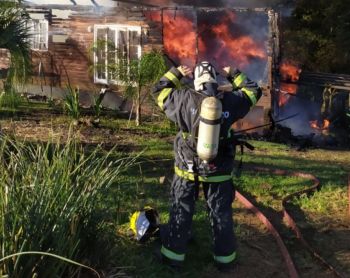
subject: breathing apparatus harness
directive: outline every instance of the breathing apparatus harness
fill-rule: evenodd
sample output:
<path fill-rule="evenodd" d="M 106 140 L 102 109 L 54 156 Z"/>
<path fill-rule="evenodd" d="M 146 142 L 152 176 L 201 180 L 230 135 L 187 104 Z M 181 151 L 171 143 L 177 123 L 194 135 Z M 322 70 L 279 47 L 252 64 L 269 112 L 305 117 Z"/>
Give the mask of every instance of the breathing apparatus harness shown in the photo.
<path fill-rule="evenodd" d="M 198 197 L 200 181 L 199 170 L 202 170 L 209 175 L 216 171 L 216 166 L 210 162 L 215 159 L 219 151 L 219 144 L 222 149 L 226 145 L 241 146 L 241 159 L 239 163 L 236 175 L 240 174 L 242 166 L 242 159 L 244 147 L 254 150 L 253 146 L 245 141 L 242 136 L 235 136 L 232 129 L 228 135 L 220 139 L 220 129 L 224 119 L 222 112 L 222 100 L 224 92 L 217 91 L 216 74 L 214 67 L 209 62 L 202 62 L 195 67 L 195 78 L 194 82 L 195 88 L 195 93 L 201 95 L 201 97 L 195 97 L 198 101 L 197 106 L 200 110 L 198 124 L 196 123 L 188 137 L 182 141 L 193 151 L 193 157 L 188 161 L 184 161 L 184 158 L 179 151 L 180 158 L 187 166 L 188 171 L 193 177 L 195 183 L 196 193 L 196 199 Z M 196 153 L 200 159 L 197 164 Z M 192 149 L 196 145 L 196 150 Z"/>

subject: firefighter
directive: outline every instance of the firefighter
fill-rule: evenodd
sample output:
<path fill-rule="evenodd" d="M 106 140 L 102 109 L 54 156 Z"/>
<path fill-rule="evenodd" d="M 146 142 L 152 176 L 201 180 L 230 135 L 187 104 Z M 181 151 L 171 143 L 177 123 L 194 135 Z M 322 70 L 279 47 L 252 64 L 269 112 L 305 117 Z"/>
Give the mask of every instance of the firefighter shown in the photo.
<path fill-rule="evenodd" d="M 191 236 L 191 225 L 196 200 L 198 196 L 199 184 L 201 184 L 207 204 L 209 217 L 211 225 L 213 238 L 213 257 L 217 267 L 221 270 L 231 269 L 235 262 L 236 256 L 236 242 L 233 230 L 232 205 L 234 198 L 234 188 L 232 178 L 233 166 L 235 151 L 235 146 L 232 142 L 232 132 L 231 127 L 234 122 L 244 117 L 260 98 L 262 93 L 260 88 L 243 73 L 238 70 L 228 66 L 223 68 L 223 72 L 234 89 L 229 92 L 222 92 L 218 91 L 217 74 L 215 69 L 209 62 L 203 61 L 196 66 L 194 72 L 194 88 L 181 89 L 180 79 L 185 76 L 192 77 L 192 70 L 184 65 L 172 68 L 163 76 L 155 87 L 154 94 L 159 106 L 170 120 L 176 123 L 179 129 L 174 141 L 175 165 L 175 172 L 171 187 L 171 206 L 168 224 L 161 229 L 161 240 L 162 244 L 160 252 L 162 261 L 175 268 L 181 267 L 185 257 L 187 243 Z M 197 154 L 197 138 L 200 119 L 200 106 L 203 100 L 208 97 L 214 97 L 219 98 L 222 105 L 222 116 L 220 120 L 220 132 L 219 145 L 216 157 L 210 161 L 203 161 Z"/>

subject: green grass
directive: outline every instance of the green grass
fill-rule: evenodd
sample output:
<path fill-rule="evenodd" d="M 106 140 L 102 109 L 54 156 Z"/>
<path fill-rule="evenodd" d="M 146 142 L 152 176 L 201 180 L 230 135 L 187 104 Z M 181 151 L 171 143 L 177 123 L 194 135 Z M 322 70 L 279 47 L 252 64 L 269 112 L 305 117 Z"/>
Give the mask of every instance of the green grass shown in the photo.
<path fill-rule="evenodd" d="M 144 119 L 142 125 L 136 126 L 134 122 L 123 119 L 109 118 L 105 117 L 101 119 L 101 126 L 112 130 L 116 132 L 132 132 L 136 133 L 134 139 L 144 140 L 144 137 L 142 135 L 153 135 L 154 139 L 165 136 L 171 136 L 176 134 L 176 128 L 168 120 L 158 121 L 154 121 L 151 119 Z M 141 135 L 137 136 L 136 135 Z"/>
<path fill-rule="evenodd" d="M 134 211 L 139 209 L 146 205 L 151 205 L 159 211 L 163 223 L 167 222 L 169 205 L 169 183 L 172 178 L 173 168 L 173 150 L 172 139 L 175 134 L 175 128 L 166 121 L 155 122 L 147 121 L 141 126 L 137 127 L 133 121 L 129 122 L 124 119 L 116 119 L 109 116 L 101 116 L 101 127 L 111 130 L 115 134 L 126 135 L 121 144 L 128 144 L 131 148 L 125 151 L 113 151 L 110 155 L 111 160 L 117 160 L 128 155 L 134 156 L 139 155 L 137 163 L 118 176 L 118 182 L 111 185 L 105 198 L 101 199 L 97 202 L 98 207 L 108 207 L 108 230 L 105 234 L 105 239 L 108 243 L 110 255 L 105 260 L 112 264 L 123 267 L 130 267 L 124 271 L 136 277 L 174 277 L 166 268 L 154 261 L 152 253 L 155 247 L 155 243 L 151 241 L 142 245 L 133 240 L 129 235 L 129 218 Z M 311 149 L 306 152 L 298 152 L 285 145 L 266 142 L 252 141 L 257 150 L 252 152 L 246 151 L 243 159 L 245 163 L 252 163 L 268 167 L 283 169 L 291 171 L 300 171 L 316 175 L 321 181 L 322 187 L 320 191 L 309 197 L 304 196 L 293 201 L 294 205 L 300 206 L 305 212 L 321 217 L 326 212 L 330 215 L 344 216 L 346 211 L 347 195 L 347 176 L 350 169 L 350 151 L 335 151 Z M 278 212 L 281 208 L 280 201 L 285 195 L 311 185 L 310 181 L 293 177 L 283 177 L 243 170 L 242 177 L 233 179 L 238 189 L 248 193 L 262 207 L 271 207 Z M 197 212 L 194 218 L 194 232 L 198 244 L 189 246 L 188 256 L 185 267 L 185 273 L 180 277 L 201 277 L 209 273 L 215 273 L 211 253 L 211 235 L 204 202 L 200 200 L 195 207 Z M 240 240 L 249 237 L 249 231 L 237 224 L 234 229 Z M 68 122 L 67 118 L 58 117 L 52 121 L 60 123 Z M 168 181 L 161 185 L 160 178 L 165 176 Z M 100 150 L 100 155 L 106 154 L 104 150 Z"/>
<path fill-rule="evenodd" d="M 292 149 L 285 145 L 266 142 L 252 142 L 256 147 L 255 152 L 247 152 L 244 158 L 246 162 L 256 163 L 268 167 L 272 167 L 291 171 L 295 171 L 309 173 L 315 175 L 320 181 L 322 187 L 321 191 L 310 197 L 305 196 L 299 200 L 295 200 L 295 204 L 300 205 L 302 208 L 311 212 L 327 212 L 331 213 L 346 209 L 347 183 L 347 178 L 350 171 L 350 151 L 323 150 L 321 149 L 311 149 L 306 152 L 299 152 Z M 301 179 L 293 185 L 293 178 L 285 178 L 281 185 L 277 185 L 280 181 L 281 177 L 275 177 L 272 187 L 278 189 L 292 191 L 295 189 L 300 189 L 312 184 Z M 287 189 L 283 188 L 283 182 L 288 183 L 289 181 L 292 185 L 286 185 Z M 254 184 L 254 178 L 250 181 Z M 245 185 L 243 176 L 243 187 Z M 249 176 L 249 173 L 244 174 Z M 256 195 L 261 197 L 261 194 Z"/>
<path fill-rule="evenodd" d="M 159 177 L 166 175 L 172 180 L 172 145 L 157 137 L 146 141 L 134 136 L 134 143 L 145 148 L 142 158 L 141 171 L 139 166 L 130 169 L 125 178 L 124 188 L 120 189 L 125 194 L 119 202 L 119 206 L 123 211 L 119 220 L 120 227 L 118 233 L 122 235 L 119 239 L 117 249 L 124 255 L 118 257 L 118 264 L 125 266 L 132 266 L 127 272 L 138 277 L 173 277 L 170 271 L 154 261 L 152 253 L 156 246 L 154 242 L 150 242 L 143 245 L 139 244 L 126 235 L 129 227 L 128 218 L 132 212 L 140 208 L 145 204 L 153 206 L 159 211 L 163 224 L 167 221 L 169 205 L 169 185 L 159 184 Z M 295 171 L 300 171 L 316 175 L 320 180 L 323 186 L 320 191 L 309 197 L 304 196 L 300 199 L 294 200 L 294 204 L 301 207 L 307 213 L 312 213 L 317 216 L 324 217 L 324 212 L 339 213 L 347 209 L 347 191 L 346 184 L 347 174 L 350 169 L 350 152 L 332 151 L 312 149 L 306 152 L 298 152 L 284 145 L 265 142 L 252 141 L 256 148 L 253 152 L 247 151 L 244 156 L 244 162 L 249 163 L 256 163 L 263 166 Z M 264 173 L 258 173 L 246 170 L 241 177 L 233 179 L 237 188 L 247 193 L 254 198 L 260 207 L 271 207 L 277 211 L 281 211 L 281 200 L 285 195 L 310 186 L 312 182 L 301 178 L 276 176 Z M 196 213 L 194 217 L 194 229 L 197 245 L 189 245 L 185 267 L 185 273 L 180 277 L 200 277 L 209 273 L 215 273 L 211 251 L 211 235 L 204 202 L 200 200 L 196 206 Z M 235 231 L 239 239 L 249 238 L 249 230 L 236 224 Z M 161 156 L 167 161 L 159 163 L 155 160 Z"/>

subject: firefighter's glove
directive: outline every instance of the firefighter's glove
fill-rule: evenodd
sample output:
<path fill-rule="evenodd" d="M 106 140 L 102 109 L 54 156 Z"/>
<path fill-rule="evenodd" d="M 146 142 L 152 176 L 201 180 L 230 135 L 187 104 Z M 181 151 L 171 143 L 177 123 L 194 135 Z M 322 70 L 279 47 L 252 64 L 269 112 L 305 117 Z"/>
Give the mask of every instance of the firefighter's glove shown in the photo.
<path fill-rule="evenodd" d="M 177 67 L 177 69 L 184 77 L 189 76 L 187 77 L 193 78 L 193 76 L 191 68 L 187 67 L 189 66 L 183 65 L 179 65 L 181 66 Z"/>
<path fill-rule="evenodd" d="M 229 78 L 232 77 L 234 77 L 240 73 L 241 72 L 237 69 L 230 66 L 225 66 L 227 67 L 223 67 L 222 72 L 223 70 L 223 75 Z"/>

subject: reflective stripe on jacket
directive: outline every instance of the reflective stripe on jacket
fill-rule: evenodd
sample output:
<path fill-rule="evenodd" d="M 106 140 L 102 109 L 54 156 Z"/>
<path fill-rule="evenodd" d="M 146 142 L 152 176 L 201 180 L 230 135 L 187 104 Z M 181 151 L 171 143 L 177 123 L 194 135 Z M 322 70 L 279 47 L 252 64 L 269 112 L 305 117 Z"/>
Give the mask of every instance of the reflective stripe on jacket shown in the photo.
<path fill-rule="evenodd" d="M 203 99 L 206 97 L 205 92 L 197 92 L 191 88 L 181 88 L 180 81 L 183 75 L 174 67 L 163 76 L 155 87 L 153 94 L 157 101 L 158 106 L 162 109 L 170 120 L 176 123 L 179 128 L 179 132 L 174 140 L 175 166 L 184 173 L 190 169 L 194 164 L 198 172 L 199 176 L 205 177 L 216 176 L 221 176 L 230 177 L 233 170 L 233 165 L 234 147 L 227 145 L 227 141 L 223 140 L 219 145 L 219 149 L 217 157 L 209 163 L 214 164 L 213 171 L 207 172 L 200 167 L 203 162 L 199 158 L 196 152 L 196 137 L 199 121 L 200 106 Z M 245 116 L 261 97 L 261 90 L 255 82 L 251 81 L 243 74 L 238 71 L 232 76 L 228 77 L 234 88 L 232 92 L 226 92 L 222 94 L 222 102 L 223 120 L 220 129 L 220 137 L 226 138 L 233 123 Z M 186 134 L 195 135 L 195 136 L 183 136 Z"/>

